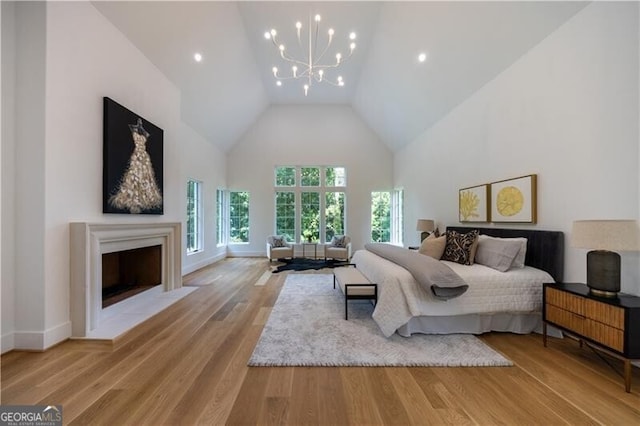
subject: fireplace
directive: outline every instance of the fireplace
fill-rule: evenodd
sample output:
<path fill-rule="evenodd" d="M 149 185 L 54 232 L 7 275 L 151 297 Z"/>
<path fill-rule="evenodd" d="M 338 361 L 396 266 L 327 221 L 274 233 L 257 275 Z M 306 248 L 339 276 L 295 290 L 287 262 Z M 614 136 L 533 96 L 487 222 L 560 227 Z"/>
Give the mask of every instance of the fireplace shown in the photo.
<path fill-rule="evenodd" d="M 162 265 L 161 261 L 162 245 L 146 247 L 102 254 L 102 309 L 161 284 L 161 275 Z"/>
<path fill-rule="evenodd" d="M 108 307 L 103 302 L 103 283 L 108 288 L 116 285 L 112 281 L 121 279 L 120 269 L 128 269 L 130 264 L 153 263 L 157 266 L 142 268 L 156 271 L 150 274 L 133 271 L 124 272 L 124 281 L 135 280 L 148 288 L 129 289 L 138 293 L 154 286 L 151 282 L 161 286 L 165 293 L 182 287 L 181 270 L 181 223 L 123 224 L 95 224 L 83 222 L 70 224 L 70 270 L 71 286 L 70 290 L 71 308 L 72 337 L 86 337 L 99 326 L 101 321 L 105 316 L 104 312 L 117 306 L 118 300 Z M 111 267 L 116 263 L 118 272 L 104 270 L 105 266 Z M 120 281 L 119 286 L 128 284 Z"/>

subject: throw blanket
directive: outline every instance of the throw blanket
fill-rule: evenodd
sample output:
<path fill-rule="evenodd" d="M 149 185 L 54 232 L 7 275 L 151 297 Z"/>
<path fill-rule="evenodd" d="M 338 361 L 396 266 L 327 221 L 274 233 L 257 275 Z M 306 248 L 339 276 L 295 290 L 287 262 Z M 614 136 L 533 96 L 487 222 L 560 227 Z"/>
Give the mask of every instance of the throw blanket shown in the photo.
<path fill-rule="evenodd" d="M 431 291 L 436 298 L 447 300 L 462 295 L 468 288 L 467 283 L 457 274 L 453 270 L 443 263 L 429 256 L 424 255 L 416 251 L 413 251 L 389 244 L 381 243 L 369 243 L 365 245 L 365 249 L 389 260 L 403 267 L 410 272 L 418 283 L 427 291 Z"/>

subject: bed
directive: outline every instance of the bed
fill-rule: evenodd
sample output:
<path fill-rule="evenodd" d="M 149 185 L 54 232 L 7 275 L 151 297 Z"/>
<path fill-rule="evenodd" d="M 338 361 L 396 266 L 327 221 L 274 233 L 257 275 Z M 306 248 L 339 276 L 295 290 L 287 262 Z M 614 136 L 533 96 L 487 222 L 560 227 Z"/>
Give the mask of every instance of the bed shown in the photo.
<path fill-rule="evenodd" d="M 492 228 L 462 227 L 447 227 L 463 234 L 478 228 L 480 234 L 503 238 L 527 237 L 527 249 L 524 268 L 511 270 L 505 273 L 477 264 L 467 266 L 449 262 L 444 262 L 467 282 L 469 288 L 464 294 L 449 300 L 439 300 L 417 283 L 411 273 L 401 266 L 367 250 L 358 250 L 354 255 L 352 261 L 369 280 L 378 284 L 379 298 L 372 316 L 386 337 L 396 333 L 406 337 L 414 333 L 437 334 L 466 333 L 479 334 L 491 331 L 509 332 L 523 334 L 541 330 L 542 283 L 562 280 L 564 253 L 564 237 L 562 232 Z"/>

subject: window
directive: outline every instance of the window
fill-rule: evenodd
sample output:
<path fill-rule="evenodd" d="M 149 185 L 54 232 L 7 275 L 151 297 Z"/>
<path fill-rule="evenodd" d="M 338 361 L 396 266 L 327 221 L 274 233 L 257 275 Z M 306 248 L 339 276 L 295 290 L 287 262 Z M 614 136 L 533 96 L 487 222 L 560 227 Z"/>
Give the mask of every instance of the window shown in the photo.
<path fill-rule="evenodd" d="M 187 228 L 186 232 L 187 244 L 187 253 L 194 253 L 202 250 L 202 216 L 201 193 L 201 189 L 202 183 L 195 180 L 188 180 L 187 185 Z"/>
<path fill-rule="evenodd" d="M 301 195 L 301 241 L 312 241 L 317 242 L 320 238 L 320 192 L 302 192 Z"/>
<path fill-rule="evenodd" d="M 275 201 L 276 207 L 276 235 L 284 235 L 287 241 L 295 241 L 296 207 L 296 196 L 295 192 L 276 192 L 276 197 Z"/>
<path fill-rule="evenodd" d="M 371 217 L 371 240 L 374 242 L 391 242 L 391 217 L 390 192 L 372 192 Z"/>
<path fill-rule="evenodd" d="M 275 168 L 275 233 L 279 235 L 285 235 L 289 241 L 298 242 L 306 241 L 327 242 L 331 240 L 334 235 L 341 235 L 345 233 L 346 177 L 346 169 L 342 167 L 306 167 L 280 166 Z"/>
<path fill-rule="evenodd" d="M 344 235 L 345 211 L 345 192 L 326 192 L 325 197 L 325 241 L 329 243 L 334 235 Z"/>
<path fill-rule="evenodd" d="M 225 233 L 224 222 L 225 224 L 224 215 L 224 190 L 218 189 L 216 192 L 216 231 L 217 245 L 225 245 Z"/>
<path fill-rule="evenodd" d="M 301 167 L 301 186 L 311 187 L 315 187 L 320 186 L 320 168 L 316 167 Z"/>
<path fill-rule="evenodd" d="M 391 228 L 391 242 L 401 245 L 403 244 L 404 233 L 403 230 L 404 229 L 403 225 L 404 199 L 403 201 L 404 194 L 403 190 L 396 190 L 391 193 L 392 202 L 391 217 L 392 221 Z"/>
<path fill-rule="evenodd" d="M 229 243 L 249 243 L 249 192 L 229 192 Z"/>
<path fill-rule="evenodd" d="M 374 242 L 388 242 L 396 244 L 402 244 L 403 236 L 403 190 L 396 190 L 389 192 L 372 192 L 371 217 L 371 240 Z"/>
<path fill-rule="evenodd" d="M 325 174 L 325 185 L 328 187 L 346 187 L 346 173 L 344 167 L 327 167 Z"/>
<path fill-rule="evenodd" d="M 296 185 L 296 167 L 277 167 L 275 172 L 276 174 L 276 186 L 283 187 L 290 187 Z"/>

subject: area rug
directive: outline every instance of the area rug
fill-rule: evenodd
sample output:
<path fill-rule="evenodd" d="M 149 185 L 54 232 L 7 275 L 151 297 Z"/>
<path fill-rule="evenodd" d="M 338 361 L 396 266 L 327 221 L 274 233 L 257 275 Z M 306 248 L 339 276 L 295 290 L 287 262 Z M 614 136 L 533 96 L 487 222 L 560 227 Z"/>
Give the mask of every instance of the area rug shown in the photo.
<path fill-rule="evenodd" d="M 327 259 L 326 261 L 323 259 L 297 258 L 291 259 L 283 259 L 284 264 L 276 267 L 272 272 L 276 273 L 289 270 L 299 271 L 308 270 L 317 270 L 325 268 L 331 268 L 344 265 L 349 262 Z"/>
<path fill-rule="evenodd" d="M 290 274 L 287 278 L 249 362 L 248 366 L 438 366 L 443 367 L 472 366 L 509 366 L 513 363 L 472 335 L 427 335 L 417 334 L 407 339 L 396 334 L 386 339 L 371 317 L 374 307 L 369 301 L 349 301 L 349 321 L 344 320 L 344 299 L 340 290 L 333 288 L 333 276 L 329 274 Z"/>

